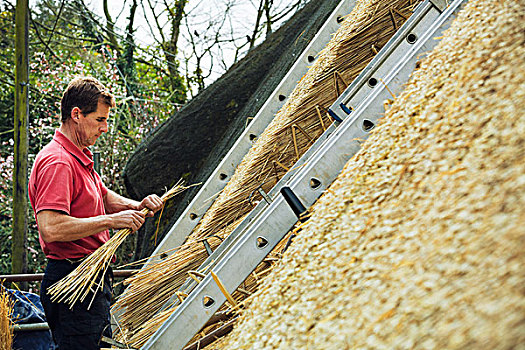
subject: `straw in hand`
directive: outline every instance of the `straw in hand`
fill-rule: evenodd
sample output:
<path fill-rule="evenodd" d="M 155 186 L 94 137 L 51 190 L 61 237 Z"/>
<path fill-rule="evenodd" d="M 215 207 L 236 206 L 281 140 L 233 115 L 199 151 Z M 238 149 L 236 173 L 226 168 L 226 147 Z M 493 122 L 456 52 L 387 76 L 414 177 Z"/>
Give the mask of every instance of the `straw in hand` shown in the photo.
<path fill-rule="evenodd" d="M 132 231 L 128 228 L 118 231 L 113 237 L 100 247 L 93 253 L 84 259 L 78 267 L 68 275 L 48 288 L 47 292 L 50 295 L 53 302 L 65 302 L 72 308 L 77 301 L 83 302 L 92 291 L 93 297 L 87 309 L 89 309 L 97 291 L 103 288 L 103 277 L 109 266 L 112 258 L 118 248 Z M 184 186 L 182 179 L 160 198 L 164 203 L 169 199 L 179 194 L 188 188 L 194 186 Z M 150 210 L 145 208 L 141 212 L 146 215 Z"/>

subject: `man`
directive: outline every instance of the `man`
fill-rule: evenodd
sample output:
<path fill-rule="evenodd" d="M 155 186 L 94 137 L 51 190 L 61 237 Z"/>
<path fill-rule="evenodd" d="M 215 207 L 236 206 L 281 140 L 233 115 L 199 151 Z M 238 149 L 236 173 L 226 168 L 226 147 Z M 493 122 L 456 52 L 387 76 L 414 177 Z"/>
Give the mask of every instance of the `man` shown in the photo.
<path fill-rule="evenodd" d="M 110 305 L 112 272 L 108 271 L 104 277 L 104 287 L 102 292 L 98 291 L 88 311 L 91 296 L 84 302 L 78 303 L 71 309 L 65 303 L 52 303 L 46 292 L 47 288 L 74 270 L 86 256 L 92 253 L 109 239 L 109 229 L 129 228 L 133 231 L 139 230 L 146 217 L 139 211 L 146 207 L 156 213 L 162 206 L 162 200 L 156 195 L 149 195 L 140 202 L 125 198 L 106 188 L 93 168 L 92 152 L 87 148 L 94 145 L 98 137 L 108 130 L 108 120 L 110 108 L 115 106 L 114 98 L 96 78 L 80 77 L 71 81 L 64 93 L 61 102 L 61 125 L 55 132 L 53 140 L 40 151 L 36 158 L 29 180 L 29 198 L 35 214 L 39 233 L 39 241 L 48 261 L 41 287 L 41 299 L 52 334 L 60 350 L 75 349 L 89 350 L 107 346 L 100 341 L 102 334 L 111 338 L 110 319 Z"/>

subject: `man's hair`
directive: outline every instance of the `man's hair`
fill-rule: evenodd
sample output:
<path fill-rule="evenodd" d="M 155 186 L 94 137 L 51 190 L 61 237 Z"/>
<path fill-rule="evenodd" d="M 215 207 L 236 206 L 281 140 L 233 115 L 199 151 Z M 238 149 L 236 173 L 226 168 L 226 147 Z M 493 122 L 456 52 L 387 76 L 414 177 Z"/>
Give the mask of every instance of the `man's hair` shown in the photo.
<path fill-rule="evenodd" d="M 71 116 L 71 112 L 74 107 L 78 107 L 84 115 L 97 111 L 99 101 L 111 107 L 115 107 L 115 100 L 113 95 L 96 79 L 92 77 L 85 77 L 81 76 L 74 79 L 69 83 L 61 99 L 61 121 L 64 122 L 68 120 Z"/>

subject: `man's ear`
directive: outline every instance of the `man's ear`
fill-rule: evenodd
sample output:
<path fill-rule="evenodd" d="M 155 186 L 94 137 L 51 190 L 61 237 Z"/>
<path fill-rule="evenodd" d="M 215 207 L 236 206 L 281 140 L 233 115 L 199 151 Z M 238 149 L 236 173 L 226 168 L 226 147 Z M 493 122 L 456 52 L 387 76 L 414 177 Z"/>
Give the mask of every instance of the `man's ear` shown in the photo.
<path fill-rule="evenodd" d="M 81 111 L 80 110 L 78 107 L 73 107 L 71 111 L 71 119 L 76 122 L 80 121 L 79 120 Z"/>

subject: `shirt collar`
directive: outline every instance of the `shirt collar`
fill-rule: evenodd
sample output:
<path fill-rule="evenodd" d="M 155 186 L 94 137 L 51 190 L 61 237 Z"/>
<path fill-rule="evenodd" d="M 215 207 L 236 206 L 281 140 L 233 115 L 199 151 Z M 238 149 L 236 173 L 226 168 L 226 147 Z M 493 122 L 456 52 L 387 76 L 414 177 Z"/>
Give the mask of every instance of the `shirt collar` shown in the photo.
<path fill-rule="evenodd" d="M 93 155 L 91 151 L 87 148 L 81 150 L 70 140 L 62 133 L 58 130 L 55 130 L 55 134 L 53 139 L 61 145 L 80 162 L 86 167 L 93 169 Z"/>

